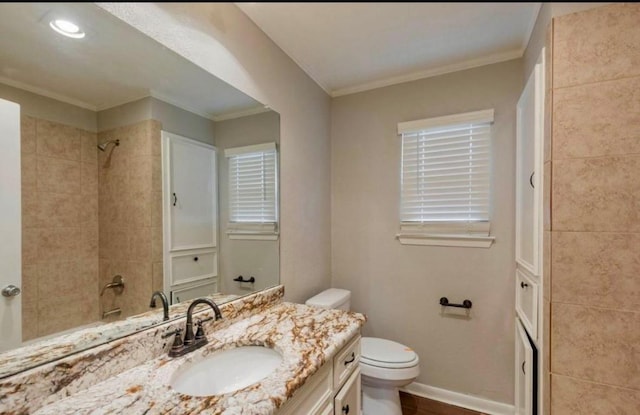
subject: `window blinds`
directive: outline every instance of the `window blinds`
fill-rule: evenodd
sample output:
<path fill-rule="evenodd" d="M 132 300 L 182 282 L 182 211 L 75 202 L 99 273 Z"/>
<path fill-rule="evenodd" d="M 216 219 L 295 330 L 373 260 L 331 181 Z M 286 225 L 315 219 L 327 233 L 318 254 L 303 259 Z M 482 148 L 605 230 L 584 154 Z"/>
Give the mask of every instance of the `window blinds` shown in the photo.
<path fill-rule="evenodd" d="M 446 233 L 448 223 L 451 229 L 458 225 L 489 221 L 490 201 L 491 124 L 493 120 L 493 110 L 408 122 L 399 124 L 398 129 L 402 137 L 401 208 L 401 221 L 403 225 L 430 224 Z"/>
<path fill-rule="evenodd" d="M 275 143 L 264 144 L 230 149 L 225 150 L 225 155 L 228 159 L 229 179 L 229 222 L 239 224 L 277 224 L 277 155 Z"/>

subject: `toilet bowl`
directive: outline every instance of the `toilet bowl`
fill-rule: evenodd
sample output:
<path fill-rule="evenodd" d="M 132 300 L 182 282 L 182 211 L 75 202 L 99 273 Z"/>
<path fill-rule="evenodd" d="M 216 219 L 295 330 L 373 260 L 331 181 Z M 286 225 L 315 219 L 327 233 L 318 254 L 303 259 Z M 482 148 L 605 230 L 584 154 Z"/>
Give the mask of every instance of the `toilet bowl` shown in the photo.
<path fill-rule="evenodd" d="M 402 415 L 399 393 L 399 388 L 408 385 L 419 375 L 419 357 L 412 349 L 402 344 L 389 340 L 364 336 L 361 340 L 361 352 L 360 363 L 363 398 L 363 415 Z M 331 288 L 307 300 L 306 305 L 345 310 L 350 310 L 350 291 L 341 289 Z"/>

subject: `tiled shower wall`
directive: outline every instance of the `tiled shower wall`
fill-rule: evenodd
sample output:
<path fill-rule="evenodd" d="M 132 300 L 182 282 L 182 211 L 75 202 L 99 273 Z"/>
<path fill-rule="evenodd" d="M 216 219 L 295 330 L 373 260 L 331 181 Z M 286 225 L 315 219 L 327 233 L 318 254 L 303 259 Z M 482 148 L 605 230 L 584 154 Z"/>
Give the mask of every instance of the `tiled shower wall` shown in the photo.
<path fill-rule="evenodd" d="M 551 309 L 551 411 L 553 415 L 576 414 L 604 415 L 615 414 L 637 414 L 640 407 L 640 27 L 640 4 L 616 4 L 556 18 L 553 23 L 552 138 Z"/>
<path fill-rule="evenodd" d="M 160 122 L 149 120 L 97 134 L 66 125 L 23 115 L 21 119 L 22 162 L 23 294 L 23 340 L 28 340 L 99 321 L 108 321 L 148 311 L 150 293 L 162 288 L 162 195 L 160 141 Z M 100 289 L 118 273 L 125 278 L 125 290 L 120 296 L 109 290 L 100 298 Z M 120 138 L 120 147 L 109 146 L 106 152 L 98 152 L 97 143 Z M 123 313 L 104 320 L 101 313 L 119 307 Z"/>
<path fill-rule="evenodd" d="M 100 286 L 109 283 L 115 275 L 123 275 L 126 289 L 119 296 L 112 290 L 107 290 L 100 300 L 103 312 L 120 308 L 122 313 L 107 319 L 108 321 L 141 313 L 149 310 L 150 295 L 155 290 L 162 289 L 162 198 L 160 134 L 161 124 L 154 120 L 147 120 L 138 123 L 98 133 L 98 142 L 120 139 L 120 146 L 110 145 L 105 152 L 99 152 L 98 159 L 99 181 L 99 211 L 100 234 L 99 250 Z"/>
<path fill-rule="evenodd" d="M 22 171 L 23 291 L 23 339 L 28 340 L 96 321 L 99 317 L 98 290 L 98 188 L 96 142 L 96 134 L 61 124 L 23 115 L 21 119 Z"/>

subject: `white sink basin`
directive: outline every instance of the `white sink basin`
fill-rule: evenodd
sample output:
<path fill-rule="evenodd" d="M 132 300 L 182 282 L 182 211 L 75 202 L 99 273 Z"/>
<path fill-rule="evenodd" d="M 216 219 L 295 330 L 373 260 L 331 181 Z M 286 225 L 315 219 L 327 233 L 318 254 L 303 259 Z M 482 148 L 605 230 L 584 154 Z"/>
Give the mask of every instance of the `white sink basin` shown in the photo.
<path fill-rule="evenodd" d="M 243 346 L 214 353 L 200 360 L 186 363 L 179 367 L 171 376 L 170 385 L 177 391 L 183 394 L 194 396 L 205 396 L 218 395 L 235 391 L 258 382 L 273 373 L 283 360 L 282 356 L 275 350 L 260 346 Z"/>

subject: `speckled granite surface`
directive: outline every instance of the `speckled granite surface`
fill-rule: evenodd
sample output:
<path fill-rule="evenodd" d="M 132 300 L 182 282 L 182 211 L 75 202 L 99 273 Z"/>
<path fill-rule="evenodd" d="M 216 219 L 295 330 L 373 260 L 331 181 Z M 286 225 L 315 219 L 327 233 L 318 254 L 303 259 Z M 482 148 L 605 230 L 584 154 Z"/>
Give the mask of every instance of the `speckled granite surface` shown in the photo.
<path fill-rule="evenodd" d="M 57 336 L 49 339 L 37 342 L 21 348 L 0 353 L 0 379 L 37 366 L 60 359 L 68 355 L 82 351 L 136 332 L 162 322 L 162 311 L 160 303 L 157 309 L 119 321 L 81 329 L 69 334 Z M 190 301 L 170 306 L 170 317 L 185 316 Z M 237 299 L 238 295 L 224 295 L 217 293 L 209 297 L 219 305 Z"/>
<path fill-rule="evenodd" d="M 179 327 L 184 328 L 186 318 L 180 318 L 136 333 L 21 372 L 0 380 L 0 414 L 28 414 L 43 406 L 79 392 L 93 385 L 165 354 L 171 346 L 169 341 L 161 338 L 162 334 Z M 205 323 L 205 328 L 210 333 L 228 326 L 239 320 L 261 312 L 281 302 L 284 294 L 284 286 L 277 286 L 227 303 L 220 306 L 224 319 L 220 321 Z M 209 309 L 197 313 L 199 318 L 209 317 L 213 313 Z M 179 304 L 186 309 L 181 312 L 183 316 L 189 304 Z M 30 357 L 39 358 L 36 354 L 29 354 Z M 4 365 L 4 361 L 0 361 L 0 366 Z"/>
<path fill-rule="evenodd" d="M 365 322 L 365 317 L 359 314 L 337 310 L 326 310 L 295 304 L 281 302 L 282 292 L 281 287 L 234 301 L 223 306 L 224 321 L 206 323 L 205 328 L 210 344 L 183 357 L 169 359 L 166 354 L 171 339 L 161 340 L 162 334 L 184 324 L 184 319 L 151 329 L 87 351 L 67 359 L 5 379 L 0 385 L 0 413 L 71 414 L 98 414 L 115 413 L 140 414 L 272 414 L 314 373 L 357 333 Z M 274 373 L 258 383 L 232 393 L 209 397 L 191 397 L 177 393 L 168 384 L 171 374 L 182 363 L 204 357 L 218 350 L 234 347 L 240 345 L 264 345 L 273 348 L 283 355 L 283 362 Z M 199 317 L 209 316 L 207 311 L 200 313 Z"/>

